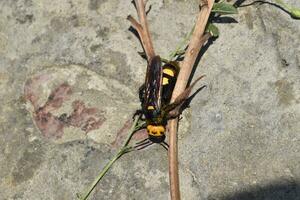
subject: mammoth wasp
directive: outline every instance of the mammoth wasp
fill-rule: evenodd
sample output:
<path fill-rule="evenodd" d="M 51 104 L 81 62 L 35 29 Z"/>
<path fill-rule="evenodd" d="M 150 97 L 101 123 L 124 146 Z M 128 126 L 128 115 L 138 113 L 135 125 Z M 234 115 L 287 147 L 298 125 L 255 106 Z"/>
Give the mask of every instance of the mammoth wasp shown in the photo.
<path fill-rule="evenodd" d="M 160 56 L 154 56 L 150 61 L 147 66 L 145 82 L 139 89 L 139 96 L 141 103 L 141 110 L 136 111 L 136 114 L 143 114 L 145 122 L 145 127 L 148 133 L 148 138 L 142 141 L 138 146 L 156 143 L 168 145 L 164 142 L 165 138 L 166 126 L 169 119 L 177 117 L 181 113 L 180 109 L 183 103 L 187 100 L 189 95 L 192 88 L 198 80 L 200 80 L 203 76 L 199 77 L 196 81 L 181 94 L 177 97 L 173 103 L 170 103 L 172 95 L 180 68 L 178 62 L 174 61 L 170 61 L 163 65 Z"/>

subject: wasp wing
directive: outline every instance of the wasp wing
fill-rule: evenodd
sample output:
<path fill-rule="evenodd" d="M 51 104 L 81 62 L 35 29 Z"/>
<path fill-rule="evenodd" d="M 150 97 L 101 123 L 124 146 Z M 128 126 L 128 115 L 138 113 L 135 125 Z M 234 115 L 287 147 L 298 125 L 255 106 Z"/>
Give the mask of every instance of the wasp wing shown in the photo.
<path fill-rule="evenodd" d="M 162 75 L 163 73 L 161 64 L 161 60 L 159 56 L 154 56 L 151 60 L 147 67 L 147 69 L 145 83 L 143 109 L 145 111 L 146 117 L 152 118 L 156 116 L 160 113 L 161 106 L 162 86 Z"/>

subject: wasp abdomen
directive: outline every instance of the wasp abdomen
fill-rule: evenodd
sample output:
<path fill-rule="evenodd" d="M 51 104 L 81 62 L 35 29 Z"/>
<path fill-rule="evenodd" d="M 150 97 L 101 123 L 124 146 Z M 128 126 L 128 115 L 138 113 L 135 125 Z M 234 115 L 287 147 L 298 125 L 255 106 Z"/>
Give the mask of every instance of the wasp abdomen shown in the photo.
<path fill-rule="evenodd" d="M 178 62 L 169 62 L 163 66 L 163 77 L 162 86 L 163 84 L 162 98 L 163 104 L 166 105 L 170 103 L 170 101 L 172 94 L 177 78 L 177 76 L 179 72 L 179 67 L 177 63 Z"/>

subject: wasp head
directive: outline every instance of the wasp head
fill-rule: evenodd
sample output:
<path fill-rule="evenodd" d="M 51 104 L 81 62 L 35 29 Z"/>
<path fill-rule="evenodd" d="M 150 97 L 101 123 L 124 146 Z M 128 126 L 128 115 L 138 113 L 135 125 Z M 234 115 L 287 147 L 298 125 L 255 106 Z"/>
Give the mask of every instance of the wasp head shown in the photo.
<path fill-rule="evenodd" d="M 164 141 L 165 137 L 165 127 L 161 125 L 147 125 L 147 130 L 149 137 L 150 140 L 155 143 L 159 143 Z"/>

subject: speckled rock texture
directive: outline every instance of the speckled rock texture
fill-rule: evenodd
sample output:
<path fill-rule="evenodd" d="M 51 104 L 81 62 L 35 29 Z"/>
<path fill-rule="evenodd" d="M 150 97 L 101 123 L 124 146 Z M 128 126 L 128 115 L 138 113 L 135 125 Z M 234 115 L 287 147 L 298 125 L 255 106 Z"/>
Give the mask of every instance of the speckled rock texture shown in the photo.
<path fill-rule="evenodd" d="M 126 19 L 128 14 L 137 15 L 134 7 L 129 0 L 0 0 L 0 200 L 63 200 L 76 199 L 76 193 L 82 191 L 88 186 L 117 150 L 111 145 L 117 134 L 140 106 L 137 92 L 144 79 L 146 61 L 137 54 L 142 48 L 137 38 L 129 30 L 130 24 Z M 202 83 L 208 86 L 193 99 L 190 107 L 184 113 L 180 123 L 179 138 L 180 181 L 182 200 L 300 200 L 300 21 L 294 20 L 285 12 L 269 4 L 256 5 L 240 8 L 239 13 L 232 18 L 224 17 L 217 24 L 221 33 L 217 40 L 210 41 L 202 55 L 194 76 L 207 75 Z M 127 154 L 116 163 L 92 193 L 90 199 L 99 200 L 170 199 L 169 193 L 167 152 L 159 145 L 153 145 L 141 151 Z M 178 0 L 149 0 L 152 7 L 148 15 L 150 28 L 157 54 L 166 57 L 192 27 L 198 12 L 197 0 L 190 1 Z M 299 1 L 289 0 L 290 4 L 300 7 Z"/>

